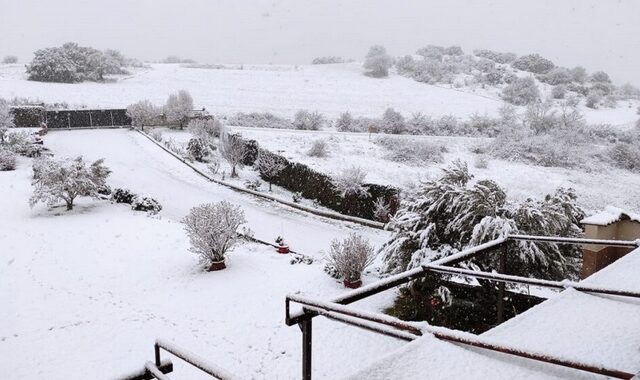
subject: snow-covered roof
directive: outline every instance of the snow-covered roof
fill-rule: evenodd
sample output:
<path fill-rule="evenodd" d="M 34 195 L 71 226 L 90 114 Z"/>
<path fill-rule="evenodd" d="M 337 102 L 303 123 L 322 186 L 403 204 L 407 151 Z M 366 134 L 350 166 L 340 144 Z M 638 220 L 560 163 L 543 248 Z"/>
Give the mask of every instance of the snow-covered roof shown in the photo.
<path fill-rule="evenodd" d="M 518 347 L 559 357 L 634 373 L 640 372 L 640 363 L 637 356 L 638 344 L 640 340 L 640 299 L 591 294 L 568 289 L 537 306 L 481 335 L 495 342 Z M 462 378 L 469 379 L 545 379 L 598 378 L 585 372 L 446 342 L 427 335 L 410 343 L 369 366 L 351 375 L 348 379 L 395 379 L 410 380 Z M 640 247 L 580 283 L 587 285 L 635 291 L 640 290 Z"/>
<path fill-rule="evenodd" d="M 605 226 L 627 218 L 633 221 L 640 223 L 640 213 L 629 212 L 620 208 L 612 206 L 607 206 L 604 211 L 595 214 L 585 218 L 580 223 L 585 224 L 598 225 Z"/>

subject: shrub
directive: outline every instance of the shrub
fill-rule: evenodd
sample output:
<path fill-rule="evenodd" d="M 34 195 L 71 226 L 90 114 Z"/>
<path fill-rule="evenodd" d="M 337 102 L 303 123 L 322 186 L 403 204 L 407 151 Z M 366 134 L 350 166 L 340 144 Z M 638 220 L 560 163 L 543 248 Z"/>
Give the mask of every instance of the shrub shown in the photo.
<path fill-rule="evenodd" d="M 132 192 L 128 189 L 118 188 L 115 188 L 114 191 L 113 190 L 111 199 L 117 203 L 133 204 L 133 203 L 136 198 L 136 194 Z"/>
<path fill-rule="evenodd" d="M 188 126 L 188 130 L 197 138 L 204 142 L 208 145 L 213 145 L 214 139 L 220 136 L 220 132 L 222 128 L 221 123 L 214 117 L 204 119 L 204 118 L 193 119 L 189 121 Z"/>
<path fill-rule="evenodd" d="M 552 97 L 555 99 L 562 99 L 565 97 L 566 91 L 566 86 L 562 85 L 557 85 L 552 88 Z"/>
<path fill-rule="evenodd" d="M 221 164 L 219 158 L 220 157 L 214 156 L 210 161 L 209 165 L 207 167 L 210 173 L 214 175 L 218 174 Z"/>
<path fill-rule="evenodd" d="M 2 61 L 3 64 L 14 64 L 18 62 L 18 58 L 17 56 L 9 55 L 7 56 L 5 56 Z"/>
<path fill-rule="evenodd" d="M 151 137 L 158 142 L 162 142 L 163 140 L 163 135 L 160 129 L 153 129 L 153 130 L 149 132 L 149 136 Z"/>
<path fill-rule="evenodd" d="M 345 112 L 340 115 L 340 117 L 336 120 L 335 124 L 336 130 L 340 132 L 353 132 L 354 119 L 353 118 L 349 112 Z"/>
<path fill-rule="evenodd" d="M 313 141 L 311 147 L 307 153 L 308 156 L 315 157 L 327 157 L 329 153 L 328 147 L 328 143 L 324 140 L 323 139 L 320 139 Z"/>
<path fill-rule="evenodd" d="M 479 169 L 486 169 L 488 166 L 488 161 L 486 157 L 487 156 L 481 155 L 479 156 L 477 156 L 474 162 L 474 167 L 478 168 Z"/>
<path fill-rule="evenodd" d="M 514 53 L 501 53 L 493 51 L 486 49 L 473 50 L 473 54 L 478 57 L 486 58 L 498 63 L 504 64 L 513 62 L 517 57 Z"/>
<path fill-rule="evenodd" d="M 436 60 L 424 60 L 416 63 L 412 75 L 413 79 L 420 82 L 431 84 L 446 82 L 449 82 L 452 78 L 451 74 L 442 63 Z"/>
<path fill-rule="evenodd" d="M 131 210 L 139 211 L 148 212 L 152 214 L 156 214 L 162 210 L 161 204 L 156 200 L 152 198 L 146 197 L 135 197 L 131 205 Z"/>
<path fill-rule="evenodd" d="M 39 202 L 43 202 L 50 206 L 52 206 L 60 200 L 65 201 L 67 210 L 72 210 L 74 201 L 77 196 L 89 196 L 95 198 L 99 198 L 98 189 L 102 187 L 111 171 L 103 164 L 103 159 L 97 160 L 87 167 L 81 156 L 73 160 L 57 161 L 49 159 L 43 160 L 39 168 L 38 176 L 31 182 L 34 188 L 34 192 L 29 202 L 32 207 Z"/>
<path fill-rule="evenodd" d="M 599 92 L 589 92 L 586 99 L 586 104 L 585 102 L 586 107 L 594 109 L 597 109 L 602 97 Z"/>
<path fill-rule="evenodd" d="M 384 133 L 393 134 L 401 134 L 407 132 L 407 126 L 403 116 L 392 108 L 387 108 L 384 113 L 382 119 L 382 129 Z"/>
<path fill-rule="evenodd" d="M 252 181 L 248 180 L 244 183 L 246 188 L 253 191 L 260 191 L 260 190 L 262 183 L 258 180 L 257 179 Z"/>
<path fill-rule="evenodd" d="M 295 129 L 302 130 L 318 130 L 323 128 L 326 123 L 325 118 L 318 112 L 310 112 L 306 110 L 299 110 L 295 115 L 293 125 Z"/>
<path fill-rule="evenodd" d="M 264 150 L 260 150 L 258 157 L 254 165 L 258 172 L 260 173 L 261 177 L 268 181 L 269 185 L 269 191 L 272 191 L 272 181 L 284 170 L 286 166 L 286 162 L 278 156 L 269 152 Z"/>
<path fill-rule="evenodd" d="M 173 126 L 182 129 L 186 126 L 189 121 L 193 108 L 193 100 L 189 92 L 185 90 L 181 90 L 176 93 L 170 94 L 164 107 L 164 113 L 166 117 L 166 121 Z"/>
<path fill-rule="evenodd" d="M 450 46 L 444 49 L 444 53 L 445 55 L 456 56 L 460 56 L 464 55 L 464 52 L 460 46 L 452 45 L 454 46 Z"/>
<path fill-rule="evenodd" d="M 397 59 L 395 64 L 398 75 L 405 75 L 410 76 L 415 72 L 416 63 L 413 57 L 409 55 L 407 55 Z"/>
<path fill-rule="evenodd" d="M 134 126 L 142 127 L 146 125 L 150 125 L 154 124 L 161 112 L 158 108 L 153 105 L 149 100 L 143 100 L 136 103 L 127 106 L 126 114 L 131 118 L 133 127 Z"/>
<path fill-rule="evenodd" d="M 1 98 L 0 99 L 0 144 L 4 143 L 6 134 L 8 128 L 14 127 L 14 117 L 12 113 L 8 102 Z"/>
<path fill-rule="evenodd" d="M 510 103 L 517 105 L 526 105 L 536 101 L 540 98 L 539 90 L 533 78 L 529 77 L 525 78 L 520 78 L 505 87 L 502 92 L 502 99 Z"/>
<path fill-rule="evenodd" d="M 375 220 L 386 223 L 390 220 L 391 214 L 391 209 L 388 203 L 382 197 L 378 197 L 374 203 L 374 216 Z"/>
<path fill-rule="evenodd" d="M 245 144 L 242 140 L 239 135 L 232 135 L 227 131 L 222 131 L 221 134 L 219 144 L 219 151 L 221 156 L 228 162 L 232 169 L 231 176 L 233 178 L 238 176 L 236 168 L 242 169 L 244 166 L 244 160 L 247 153 L 247 148 Z"/>
<path fill-rule="evenodd" d="M 572 81 L 573 81 L 577 83 L 582 84 L 587 80 L 588 76 L 587 72 L 585 68 L 580 66 L 577 66 L 569 70 L 571 71 L 570 72 Z"/>
<path fill-rule="evenodd" d="M 514 68 L 525 71 L 531 72 L 537 74 L 545 74 L 552 70 L 555 66 L 552 61 L 542 57 L 538 54 L 529 54 L 531 55 L 522 56 L 513 61 L 511 64 Z"/>
<path fill-rule="evenodd" d="M 591 82 L 598 83 L 605 83 L 610 84 L 611 80 L 609 76 L 606 72 L 602 71 L 598 71 L 594 73 L 593 73 L 590 78 Z"/>
<path fill-rule="evenodd" d="M 349 195 L 355 195 L 364 197 L 369 196 L 368 190 L 364 187 L 364 183 L 367 173 L 362 167 L 353 166 L 343 170 L 341 173 L 334 178 L 333 183 L 337 190 L 343 197 Z"/>
<path fill-rule="evenodd" d="M 0 171 L 10 171 L 15 170 L 16 166 L 16 157 L 14 153 L 6 150 L 0 150 Z"/>
<path fill-rule="evenodd" d="M 411 140 L 407 138 L 403 138 L 381 137 L 376 140 L 375 143 L 385 148 L 387 152 L 385 159 L 396 162 L 417 165 L 422 165 L 442 162 L 443 158 L 443 154 L 446 150 L 443 146 L 437 145 L 425 140 Z"/>
<path fill-rule="evenodd" d="M 334 239 L 331 244 L 328 259 L 329 264 L 334 267 L 338 275 L 347 281 L 354 282 L 360 280 L 365 268 L 373 263 L 376 257 L 373 248 L 368 241 L 358 234 L 352 233 L 342 241 Z"/>
<path fill-rule="evenodd" d="M 192 208 L 189 213 L 182 221 L 185 229 L 189 237 L 191 245 L 190 251 L 198 255 L 201 262 L 208 265 L 224 260 L 228 251 L 239 242 L 238 228 L 246 222 L 243 210 L 238 206 L 222 200 L 221 202 L 204 204 Z"/>
<path fill-rule="evenodd" d="M 175 154 L 181 157 L 187 157 L 187 153 L 185 149 L 178 143 L 172 138 L 167 139 L 169 140 L 164 141 L 164 144 L 166 148 Z"/>
<path fill-rule="evenodd" d="M 187 148 L 187 152 L 190 158 L 196 161 L 200 162 L 204 162 L 206 157 L 210 154 L 208 147 L 205 142 L 199 138 L 191 138 L 188 143 Z"/>
<path fill-rule="evenodd" d="M 442 61 L 443 56 L 445 52 L 444 47 L 440 46 L 432 45 L 428 45 L 425 47 L 421 48 L 416 51 L 416 54 L 422 56 L 426 60 Z"/>
<path fill-rule="evenodd" d="M 247 114 L 243 113 L 238 113 L 228 119 L 227 123 L 228 125 L 237 126 L 259 128 L 293 129 L 292 121 L 264 112 L 266 113 L 251 113 Z"/>
<path fill-rule="evenodd" d="M 387 54 L 386 50 L 383 46 L 377 45 L 373 45 L 369 50 L 365 58 L 365 61 L 363 67 L 367 70 L 366 75 L 373 76 L 371 77 L 379 78 L 388 76 L 388 72 L 389 68 L 393 65 L 393 58 Z"/>
<path fill-rule="evenodd" d="M 555 67 L 545 74 L 541 74 L 536 77 L 542 82 L 547 83 L 551 85 L 559 85 L 568 84 L 572 82 L 572 76 L 570 70 L 566 68 L 562 67 Z"/>
<path fill-rule="evenodd" d="M 97 193 L 103 196 L 109 196 L 112 194 L 112 190 L 111 187 L 105 184 L 102 185 L 97 188 Z"/>
<path fill-rule="evenodd" d="M 609 149 L 608 154 L 615 165 L 620 168 L 636 172 L 640 172 L 640 146 L 636 143 L 617 143 Z"/>
<path fill-rule="evenodd" d="M 325 56 L 323 57 L 318 57 L 313 59 L 312 64 L 335 64 L 344 63 L 345 61 L 342 57 L 334 56 Z"/>

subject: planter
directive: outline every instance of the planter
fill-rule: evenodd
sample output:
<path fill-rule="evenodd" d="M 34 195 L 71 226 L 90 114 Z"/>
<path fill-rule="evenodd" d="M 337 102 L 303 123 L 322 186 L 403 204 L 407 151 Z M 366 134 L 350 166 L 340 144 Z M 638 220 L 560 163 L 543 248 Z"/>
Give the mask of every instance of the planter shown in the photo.
<path fill-rule="evenodd" d="M 223 261 L 214 261 L 212 262 L 210 267 L 209 267 L 208 271 L 217 271 L 222 270 L 226 268 L 225 261 L 226 260 L 221 260 Z"/>
<path fill-rule="evenodd" d="M 289 247 L 288 245 L 281 245 L 277 247 L 277 249 L 278 253 L 283 254 L 288 254 L 290 252 Z"/>
<path fill-rule="evenodd" d="M 352 281 L 345 279 L 343 281 L 344 286 L 348 288 L 354 289 L 359 288 L 362 284 L 362 283 L 361 279 L 354 280 Z"/>

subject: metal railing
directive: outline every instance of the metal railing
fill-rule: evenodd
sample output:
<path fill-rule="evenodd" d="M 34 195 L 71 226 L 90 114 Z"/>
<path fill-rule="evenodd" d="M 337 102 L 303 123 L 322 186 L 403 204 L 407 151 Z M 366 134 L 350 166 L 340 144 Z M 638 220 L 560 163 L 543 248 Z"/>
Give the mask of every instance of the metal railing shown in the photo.
<path fill-rule="evenodd" d="M 506 245 L 509 241 L 522 240 L 546 243 L 611 246 L 635 248 L 640 247 L 640 240 L 632 241 L 586 239 L 522 235 L 510 235 L 505 238 L 497 239 L 408 271 L 395 275 L 361 288 L 346 293 L 326 302 L 308 299 L 297 295 L 287 295 L 285 302 L 285 323 L 290 326 L 298 324 L 302 332 L 302 380 L 310 380 L 312 376 L 312 319 L 319 315 L 344 323 L 378 333 L 407 341 L 414 340 L 425 331 L 440 339 L 495 351 L 539 361 L 621 379 L 630 379 L 635 376 L 631 373 L 553 357 L 553 356 L 493 343 L 468 333 L 462 333 L 442 327 L 417 327 L 415 323 L 410 323 L 379 313 L 373 313 L 356 310 L 344 306 L 367 297 L 423 277 L 431 272 L 435 272 L 480 278 L 498 282 L 497 313 L 497 323 L 503 322 L 505 283 L 524 284 L 560 289 L 572 288 L 583 292 L 640 298 L 640 293 L 631 291 L 587 286 L 568 281 L 552 281 L 493 273 L 467 270 L 449 267 L 473 257 L 500 249 L 499 272 L 505 272 L 506 260 Z M 302 311 L 295 313 L 291 313 L 291 302 L 303 304 Z"/>

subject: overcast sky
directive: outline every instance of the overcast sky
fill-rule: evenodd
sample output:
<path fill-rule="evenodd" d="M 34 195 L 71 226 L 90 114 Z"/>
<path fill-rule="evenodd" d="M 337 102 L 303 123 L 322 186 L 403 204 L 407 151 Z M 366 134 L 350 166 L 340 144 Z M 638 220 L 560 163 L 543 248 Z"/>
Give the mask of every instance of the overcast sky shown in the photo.
<path fill-rule="evenodd" d="M 486 48 L 523 54 L 537 52 L 559 64 L 568 66 L 583 65 L 590 71 L 605 70 L 619 83 L 629 81 L 640 86 L 640 0 L 388 0 L 316 0 L 234 0 L 0 0 L 0 55 L 17 54 L 23 62 L 29 61 L 36 49 L 73 41 L 98 48 L 116 48 L 129 56 L 144 60 L 158 60 L 169 55 L 178 55 L 206 63 L 308 63 L 315 56 L 334 55 L 361 60 L 370 44 L 384 44 L 392 55 L 408 54 L 427 44 L 449 45 L 458 43 L 466 50 Z"/>

